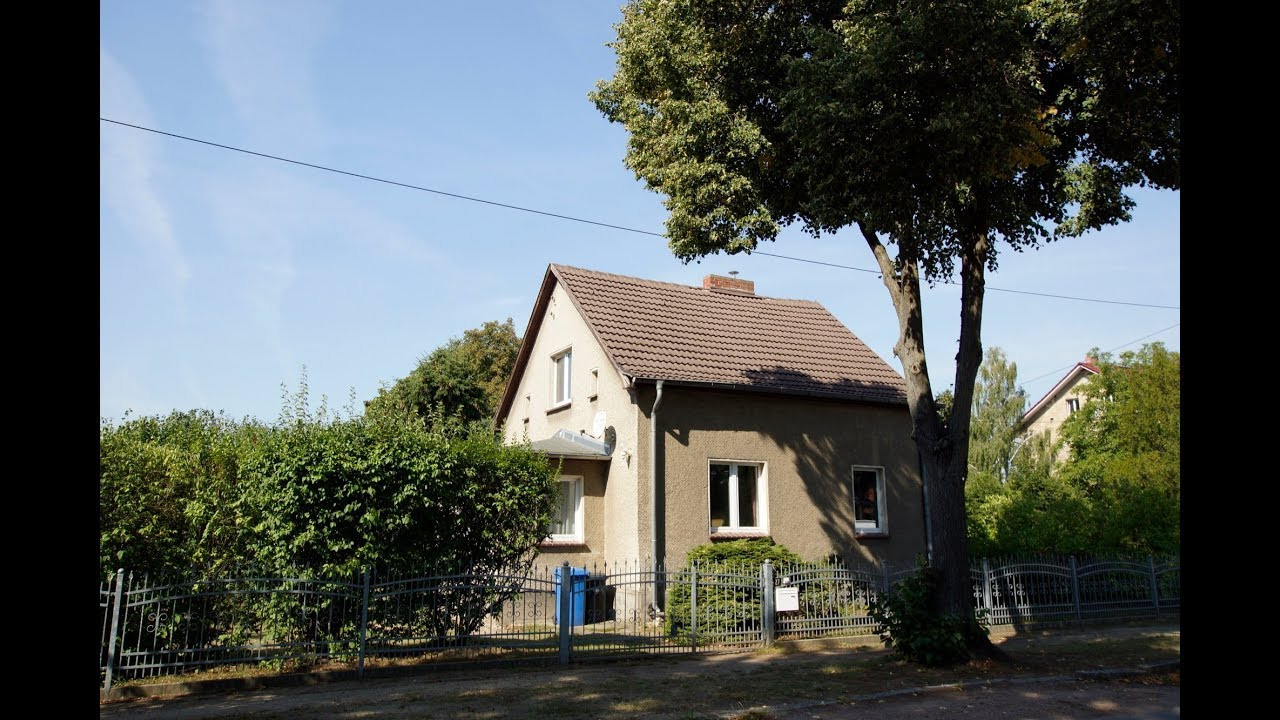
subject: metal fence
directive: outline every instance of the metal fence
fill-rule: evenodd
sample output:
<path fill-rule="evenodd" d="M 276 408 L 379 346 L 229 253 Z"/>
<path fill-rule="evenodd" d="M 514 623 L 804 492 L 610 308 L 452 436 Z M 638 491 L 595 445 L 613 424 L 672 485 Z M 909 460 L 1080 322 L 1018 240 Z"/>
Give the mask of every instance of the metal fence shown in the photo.
<path fill-rule="evenodd" d="M 1140 618 L 1180 613 L 1180 560 L 1176 558 L 1158 560 L 1150 556 L 1141 559 L 1117 557 L 1088 558 L 1040 556 L 983 559 L 972 568 L 976 609 L 987 612 L 988 621 L 994 625 L 1015 625 L 1092 620 Z"/>
<path fill-rule="evenodd" d="M 119 680 L 178 674 L 224 665 L 309 663 L 321 660 L 352 661 L 361 677 L 367 661 L 388 664 L 408 657 L 419 664 L 483 659 L 560 661 L 641 653 L 682 653 L 766 645 L 775 640 L 878 633 L 880 629 L 867 613 L 872 601 L 915 572 L 915 568 L 852 568 L 838 562 L 764 565 L 702 564 L 671 569 L 641 561 L 573 568 L 568 565 L 472 575 L 365 573 L 340 579 L 258 576 L 162 581 L 121 570 L 100 585 L 101 638 L 100 667 L 104 690 Z M 973 568 L 975 607 L 994 625 L 1139 618 L 1180 612 L 1179 560 L 1090 559 L 1038 557 L 975 561 Z"/>

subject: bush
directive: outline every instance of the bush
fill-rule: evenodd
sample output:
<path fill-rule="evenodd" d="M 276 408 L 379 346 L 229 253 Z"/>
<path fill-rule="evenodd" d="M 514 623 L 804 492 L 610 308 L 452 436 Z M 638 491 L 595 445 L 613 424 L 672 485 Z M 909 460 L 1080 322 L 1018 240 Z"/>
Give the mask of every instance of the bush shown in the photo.
<path fill-rule="evenodd" d="M 685 571 L 696 563 L 699 572 L 698 589 L 697 637 L 699 643 L 713 643 L 728 640 L 736 633 L 747 631 L 759 625 L 761 614 L 759 570 L 766 559 L 776 565 L 802 562 L 799 556 L 768 538 L 758 538 L 706 544 L 695 547 L 687 554 Z M 688 583 L 677 583 L 669 590 L 665 626 L 668 635 L 681 638 L 691 638 L 692 602 L 691 589 Z"/>
<path fill-rule="evenodd" d="M 535 546 L 545 535 L 556 500 L 557 470 L 545 457 L 526 446 L 504 446 L 491 433 L 474 428 L 387 415 L 336 421 L 298 422 L 273 428 L 260 451 L 245 462 L 246 488 L 241 506 L 252 528 L 247 542 L 252 559 L 270 571 L 289 576 L 308 571 L 330 578 L 354 574 L 367 567 L 461 578 L 420 596 L 414 616 L 399 619 L 413 623 L 419 634 L 469 636 L 514 590 L 493 592 L 485 582 L 471 583 L 467 576 L 491 577 L 507 570 L 519 574 L 532 561 Z"/>
<path fill-rule="evenodd" d="M 870 602 L 869 614 L 882 627 L 881 640 L 907 660 L 932 666 L 953 664 L 969 659 L 971 645 L 986 638 L 988 632 L 982 621 L 974 617 L 965 617 L 936 612 L 931 604 L 938 584 L 935 570 L 922 557 L 918 562 L 919 571 L 913 576 L 895 585 L 890 593 L 874 599 Z"/>
<path fill-rule="evenodd" d="M 99 522 L 100 540 L 99 561 L 104 574 L 121 567 L 150 572 L 171 573 L 188 571 L 194 567 L 216 567 L 243 554 L 243 527 L 235 513 L 235 501 L 241 493 L 243 458 L 267 430 L 253 421 L 235 421 L 205 410 L 195 410 L 161 416 L 127 417 L 118 425 L 104 419 L 100 427 Z"/>

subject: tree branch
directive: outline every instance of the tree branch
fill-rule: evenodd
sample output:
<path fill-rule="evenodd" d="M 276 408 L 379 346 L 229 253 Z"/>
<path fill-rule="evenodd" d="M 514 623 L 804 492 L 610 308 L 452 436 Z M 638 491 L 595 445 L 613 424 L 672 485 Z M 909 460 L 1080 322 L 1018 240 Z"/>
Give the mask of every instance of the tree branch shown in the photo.
<path fill-rule="evenodd" d="M 921 295 L 918 263 L 900 248 L 901 261 L 895 263 L 876 234 L 862 223 L 857 224 L 881 269 L 882 279 L 888 290 L 898 318 L 900 334 L 893 353 L 902 361 L 907 388 L 907 399 L 913 423 L 913 436 L 921 449 L 932 453 L 945 455 L 948 444 L 937 414 L 926 363 L 923 330 Z"/>

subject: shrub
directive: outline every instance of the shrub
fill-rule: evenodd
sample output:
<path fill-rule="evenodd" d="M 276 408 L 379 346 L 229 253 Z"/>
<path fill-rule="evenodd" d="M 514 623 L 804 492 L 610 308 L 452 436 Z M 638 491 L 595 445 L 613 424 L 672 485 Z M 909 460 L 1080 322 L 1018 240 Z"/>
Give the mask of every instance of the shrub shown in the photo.
<path fill-rule="evenodd" d="M 699 643 L 714 643 L 731 639 L 733 635 L 755 627 L 760 623 L 761 609 L 759 570 L 765 559 L 777 564 L 802 562 L 799 556 L 768 538 L 754 538 L 706 544 L 695 547 L 687 554 L 685 571 L 696 564 L 698 569 L 698 590 L 697 637 Z M 689 583 L 677 583 L 669 590 L 665 626 L 668 635 L 681 638 L 691 638 L 692 604 L 691 589 Z"/>
<path fill-rule="evenodd" d="M 938 612 L 933 609 L 932 601 L 938 585 L 936 570 L 920 557 L 917 573 L 894 586 L 889 594 L 872 599 L 868 614 L 881 625 L 881 640 L 907 660 L 931 666 L 946 665 L 966 660 L 970 657 L 969 649 L 974 642 L 985 639 L 988 631 L 982 621 L 974 617 L 965 617 Z"/>

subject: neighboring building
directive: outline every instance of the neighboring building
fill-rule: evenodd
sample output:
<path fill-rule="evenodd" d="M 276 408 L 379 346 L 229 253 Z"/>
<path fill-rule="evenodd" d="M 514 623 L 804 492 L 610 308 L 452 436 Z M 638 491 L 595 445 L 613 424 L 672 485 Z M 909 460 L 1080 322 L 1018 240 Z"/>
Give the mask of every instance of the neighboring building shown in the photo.
<path fill-rule="evenodd" d="M 1087 384 L 1092 376 L 1100 372 L 1096 359 L 1087 356 L 1083 361 L 1078 363 L 1036 403 L 1024 413 L 1020 426 L 1023 437 L 1027 437 L 1048 432 L 1051 443 L 1057 441 L 1059 427 L 1066 417 L 1078 410 L 1087 399 L 1083 391 L 1083 386 Z M 1064 444 L 1057 453 L 1058 462 L 1065 461 L 1069 455 L 1069 448 Z"/>
<path fill-rule="evenodd" d="M 769 536 L 809 560 L 835 555 L 853 560 L 907 567 L 926 546 L 920 468 L 901 376 L 817 302 L 758 297 L 752 281 L 709 275 L 698 288 L 552 264 L 548 267 L 496 418 L 510 443 L 525 439 L 562 463 L 562 505 L 549 539 L 540 546 L 541 564 L 585 564 L 656 558 L 678 565 L 690 548 L 713 540 Z"/>

